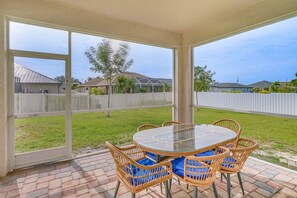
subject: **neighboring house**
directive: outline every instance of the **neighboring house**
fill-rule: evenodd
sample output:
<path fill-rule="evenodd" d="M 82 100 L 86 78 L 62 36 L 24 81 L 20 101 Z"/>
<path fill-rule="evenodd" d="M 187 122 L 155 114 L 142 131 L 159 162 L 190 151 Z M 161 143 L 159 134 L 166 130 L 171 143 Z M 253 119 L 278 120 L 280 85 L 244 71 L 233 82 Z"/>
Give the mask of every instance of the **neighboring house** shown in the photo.
<path fill-rule="evenodd" d="M 214 92 L 244 92 L 242 93 L 252 92 L 253 87 L 245 85 L 244 85 L 237 83 L 216 83 L 212 85 L 211 84 L 209 92 Z"/>
<path fill-rule="evenodd" d="M 261 90 L 265 88 L 268 88 L 269 89 L 273 83 L 273 82 L 262 80 L 264 81 L 259 81 L 259 82 L 248 85 L 249 86 L 255 88 L 257 88 Z"/>
<path fill-rule="evenodd" d="M 51 78 L 39 73 L 18 64 L 14 64 L 15 93 L 59 93 L 59 91 L 60 83 Z"/>
<path fill-rule="evenodd" d="M 98 85 L 103 79 L 99 77 L 96 78 L 94 78 L 82 84 L 81 84 L 77 90 L 79 92 L 83 93 L 87 93 L 93 88 L 97 88 L 100 86 Z"/>
<path fill-rule="evenodd" d="M 168 83 L 172 88 L 172 79 L 158 78 L 151 78 L 138 73 L 132 72 L 125 72 L 121 74 L 119 74 L 126 78 L 133 79 L 135 80 L 136 88 L 131 91 L 134 93 L 138 93 L 140 88 L 144 89 L 148 92 L 163 92 L 164 90 L 164 83 Z M 90 88 L 95 87 L 100 88 L 106 92 L 107 92 L 107 81 L 99 78 L 95 79 L 93 79 L 81 85 L 79 89 L 81 92 L 86 93 Z M 117 76 L 112 79 L 112 93 L 116 92 L 116 93 L 120 92 L 116 86 L 117 82 Z"/>
<path fill-rule="evenodd" d="M 261 90 L 265 88 L 269 89 L 274 82 L 266 81 L 264 80 L 262 81 L 248 85 L 249 86 L 253 87 L 254 88 L 259 88 Z M 289 82 L 279 82 L 281 87 L 283 87 Z"/>

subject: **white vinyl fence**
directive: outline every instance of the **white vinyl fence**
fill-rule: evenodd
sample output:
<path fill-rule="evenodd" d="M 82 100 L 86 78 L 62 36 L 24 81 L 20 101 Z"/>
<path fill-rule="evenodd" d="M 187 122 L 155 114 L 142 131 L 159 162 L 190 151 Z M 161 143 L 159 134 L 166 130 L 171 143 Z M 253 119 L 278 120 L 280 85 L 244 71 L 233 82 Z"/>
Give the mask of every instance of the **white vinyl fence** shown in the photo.
<path fill-rule="evenodd" d="M 228 93 L 206 92 L 198 92 L 198 105 L 200 106 L 233 110 L 266 113 L 277 114 L 292 115 L 297 116 L 297 93 L 276 93 L 270 94 L 248 93 Z M 53 112 L 65 110 L 65 94 L 15 94 L 15 115 L 23 114 Z M 119 108 L 131 108 L 157 106 L 164 106 L 172 104 L 172 93 L 168 92 L 162 93 L 148 93 L 126 94 L 117 94 L 111 95 L 111 104 L 110 108 L 116 109 Z M 87 111 L 98 110 L 107 108 L 107 95 L 99 95 L 99 96 L 83 94 L 72 94 L 72 107 L 73 111 Z M 196 100 L 196 93 L 194 93 L 194 104 L 197 105 Z"/>
<path fill-rule="evenodd" d="M 16 115 L 20 114 L 41 113 L 48 112 L 65 111 L 65 94 L 15 94 L 14 103 L 15 103 L 14 110 Z M 160 92 L 158 93 L 148 93 L 126 94 L 117 94 L 111 95 L 111 101 L 110 108 L 128 108 L 156 106 L 163 106 L 172 104 L 172 92 Z M 98 110 L 107 108 L 107 95 L 99 95 L 77 94 L 72 94 L 72 111 L 79 111 Z"/>
<path fill-rule="evenodd" d="M 249 93 L 228 93 L 206 92 L 198 92 L 198 105 L 200 106 L 226 109 L 244 111 L 257 112 L 275 114 L 293 115 L 296 116 L 297 114 L 297 93 L 273 93 L 269 94 Z M 197 105 L 196 98 L 196 93 L 194 93 L 194 104 Z"/>

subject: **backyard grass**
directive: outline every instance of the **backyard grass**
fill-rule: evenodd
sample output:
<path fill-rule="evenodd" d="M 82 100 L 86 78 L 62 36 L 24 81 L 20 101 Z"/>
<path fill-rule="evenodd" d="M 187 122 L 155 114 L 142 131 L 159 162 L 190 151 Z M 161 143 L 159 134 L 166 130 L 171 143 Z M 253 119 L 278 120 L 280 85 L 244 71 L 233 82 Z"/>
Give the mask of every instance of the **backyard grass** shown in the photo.
<path fill-rule="evenodd" d="M 132 142 L 133 135 L 136 131 L 137 126 L 146 123 L 161 125 L 163 121 L 171 120 L 172 110 L 168 107 L 160 108 L 140 109 L 111 112 L 111 118 L 106 118 L 104 113 L 87 113 L 73 114 L 73 150 L 75 154 L 80 152 L 81 149 L 87 147 L 104 147 L 104 142 L 107 140 L 117 144 L 128 144 Z M 246 113 L 237 112 L 204 108 L 195 109 L 195 123 L 201 124 L 204 123 L 211 123 L 216 120 L 222 118 L 231 118 L 240 122 L 242 127 L 242 136 L 255 139 L 260 143 L 260 149 L 268 153 L 274 153 L 275 151 L 284 152 L 297 155 L 297 119 Z M 65 145 L 65 120 L 63 116 L 52 116 L 48 117 L 20 118 L 16 120 L 16 149 L 17 153 L 24 152 Z"/>

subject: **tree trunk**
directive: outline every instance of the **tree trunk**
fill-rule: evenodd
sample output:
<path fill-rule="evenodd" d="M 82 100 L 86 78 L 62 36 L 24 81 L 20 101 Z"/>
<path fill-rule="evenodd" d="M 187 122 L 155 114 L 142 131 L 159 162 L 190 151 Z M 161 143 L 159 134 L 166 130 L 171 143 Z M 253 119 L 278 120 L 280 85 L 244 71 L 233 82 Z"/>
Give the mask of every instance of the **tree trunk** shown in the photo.
<path fill-rule="evenodd" d="M 108 102 L 107 109 L 108 109 L 106 113 L 106 116 L 109 117 L 110 117 L 110 112 L 108 111 L 110 107 L 110 103 L 111 89 L 112 88 L 111 85 L 111 80 L 106 81 L 108 82 Z"/>
<path fill-rule="evenodd" d="M 198 103 L 198 91 L 196 91 L 196 100 L 197 110 L 199 110 Z"/>

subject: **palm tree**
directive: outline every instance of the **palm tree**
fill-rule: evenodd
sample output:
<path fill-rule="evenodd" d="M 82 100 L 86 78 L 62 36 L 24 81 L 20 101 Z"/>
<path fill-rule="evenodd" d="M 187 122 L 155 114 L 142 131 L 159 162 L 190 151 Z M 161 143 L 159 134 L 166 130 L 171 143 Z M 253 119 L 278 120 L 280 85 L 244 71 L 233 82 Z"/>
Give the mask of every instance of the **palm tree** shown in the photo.
<path fill-rule="evenodd" d="M 136 87 L 136 83 L 134 79 L 130 78 L 129 77 L 126 81 L 126 91 L 132 93 L 133 89 Z"/>
<path fill-rule="evenodd" d="M 123 93 L 126 86 L 126 78 L 123 76 L 121 75 L 117 77 L 116 82 L 116 86 L 121 93 Z"/>

